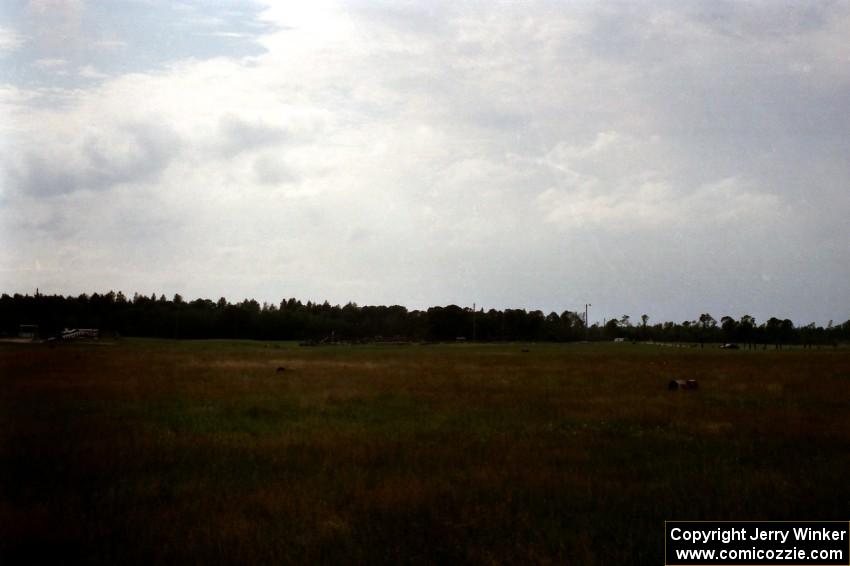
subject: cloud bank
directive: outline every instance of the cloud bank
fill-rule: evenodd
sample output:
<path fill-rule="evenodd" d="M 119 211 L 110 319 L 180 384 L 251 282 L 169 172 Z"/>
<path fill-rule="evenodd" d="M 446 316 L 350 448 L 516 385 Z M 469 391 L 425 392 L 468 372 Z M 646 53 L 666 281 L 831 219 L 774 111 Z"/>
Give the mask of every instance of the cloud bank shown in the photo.
<path fill-rule="evenodd" d="M 593 302 L 592 319 L 648 312 L 653 318 L 689 319 L 701 313 L 788 317 L 802 323 L 850 317 L 850 249 L 848 245 L 850 93 L 850 9 L 846 3 L 659 2 L 648 4 L 323 4 L 295 8 L 274 3 L 257 11 L 251 33 L 231 31 L 227 15 L 201 23 L 189 8 L 180 28 L 203 31 L 196 56 L 182 56 L 123 73 L 104 73 L 91 61 L 31 42 L 6 27 L 0 33 L 0 50 L 31 51 L 30 64 L 41 73 L 70 69 L 84 85 L 56 75 L 1 86 L 0 229 L 0 286 L 5 291 L 79 292 L 104 289 L 276 301 L 283 297 L 419 307 L 445 303 L 574 311 Z M 244 45 L 207 57 L 210 33 L 224 41 L 248 35 L 257 52 L 246 55 Z M 84 36 L 91 8 L 79 1 L 72 6 L 73 21 L 48 22 Z M 146 46 L 125 42 L 121 51 L 144 51 Z"/>

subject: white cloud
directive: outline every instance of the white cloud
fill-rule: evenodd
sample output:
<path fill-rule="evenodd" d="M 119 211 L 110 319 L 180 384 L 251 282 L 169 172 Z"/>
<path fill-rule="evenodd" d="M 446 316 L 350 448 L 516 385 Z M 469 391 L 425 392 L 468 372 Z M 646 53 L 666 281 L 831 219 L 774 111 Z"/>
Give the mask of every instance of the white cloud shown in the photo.
<path fill-rule="evenodd" d="M 213 32 L 206 34 L 214 37 L 233 38 L 239 39 L 250 38 L 251 36 L 245 33 L 235 32 L 220 31 L 216 32 Z"/>
<path fill-rule="evenodd" d="M 53 69 L 66 66 L 68 61 L 62 58 L 43 58 L 35 61 L 34 64 L 38 67 L 46 69 Z"/>
<path fill-rule="evenodd" d="M 128 43 L 126 41 L 113 39 L 104 39 L 102 40 L 97 40 L 92 42 L 92 46 L 101 49 L 116 49 L 128 47 Z"/>
<path fill-rule="evenodd" d="M 8 53 L 18 50 L 24 43 L 24 38 L 18 33 L 13 30 L 3 26 L 0 26 L 0 57 Z"/>
<path fill-rule="evenodd" d="M 788 215 L 788 208 L 778 196 L 754 190 L 738 179 L 728 178 L 701 186 L 692 192 L 672 187 L 669 183 L 659 180 L 636 181 L 633 186 L 610 192 L 588 190 L 570 191 L 549 188 L 535 199 L 546 220 L 564 230 L 589 229 L 631 233 L 656 229 L 668 230 L 672 227 L 685 228 L 707 234 L 714 230 L 726 230 L 730 224 L 772 223 Z"/>
<path fill-rule="evenodd" d="M 99 79 L 106 78 L 108 75 L 99 71 L 92 65 L 83 65 L 78 70 L 78 75 L 84 78 L 93 79 Z"/>

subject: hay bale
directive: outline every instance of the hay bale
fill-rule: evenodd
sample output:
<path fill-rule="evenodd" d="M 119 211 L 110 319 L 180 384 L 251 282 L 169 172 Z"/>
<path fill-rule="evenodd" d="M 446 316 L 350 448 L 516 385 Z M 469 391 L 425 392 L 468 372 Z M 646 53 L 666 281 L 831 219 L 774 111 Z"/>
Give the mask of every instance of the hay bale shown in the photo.
<path fill-rule="evenodd" d="M 282 366 L 278 366 L 276 370 L 277 373 L 281 373 L 286 371 L 286 368 Z"/>
<path fill-rule="evenodd" d="M 699 387 L 697 381 L 692 379 L 685 380 L 679 379 L 672 379 L 668 384 L 668 390 L 672 391 L 681 390 L 697 390 Z"/>

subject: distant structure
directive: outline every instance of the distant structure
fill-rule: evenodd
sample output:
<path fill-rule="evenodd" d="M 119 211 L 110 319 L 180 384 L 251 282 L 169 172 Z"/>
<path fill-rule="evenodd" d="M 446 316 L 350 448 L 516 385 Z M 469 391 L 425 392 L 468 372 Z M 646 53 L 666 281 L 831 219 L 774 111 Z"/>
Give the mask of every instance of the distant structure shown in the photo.
<path fill-rule="evenodd" d="M 99 329 L 64 329 L 60 335 L 62 340 L 73 340 L 83 338 L 99 339 Z"/>
<path fill-rule="evenodd" d="M 625 338 L 622 337 L 618 337 L 613 339 L 614 342 L 619 343 L 625 342 Z"/>
<path fill-rule="evenodd" d="M 679 390 L 696 390 L 700 388 L 697 381 L 692 379 L 684 380 L 679 379 L 679 380 L 673 379 L 668 384 L 668 390 L 674 391 Z"/>
<path fill-rule="evenodd" d="M 39 331 L 39 325 L 35 324 L 20 324 L 19 326 L 18 337 L 23 338 L 31 339 L 35 339 L 38 335 Z"/>

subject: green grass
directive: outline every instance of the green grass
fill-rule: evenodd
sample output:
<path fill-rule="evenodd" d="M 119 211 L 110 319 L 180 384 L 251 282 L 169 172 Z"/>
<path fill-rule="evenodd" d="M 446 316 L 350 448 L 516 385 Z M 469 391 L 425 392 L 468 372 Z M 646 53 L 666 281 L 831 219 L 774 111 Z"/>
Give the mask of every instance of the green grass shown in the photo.
<path fill-rule="evenodd" d="M 3 563 L 65 562 L 110 563 L 480 563 L 661 564 L 664 519 L 846 519 L 850 503 L 850 353 L 846 350 L 734 351 L 613 344 L 347 346 L 303 348 L 291 343 L 122 340 L 112 345 L 0 346 L 0 550 Z M 673 377 L 699 379 L 700 391 L 668 393 L 665 383 Z"/>

